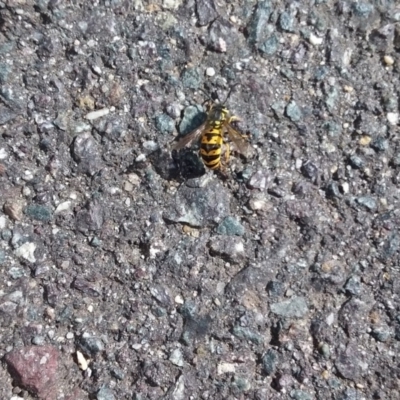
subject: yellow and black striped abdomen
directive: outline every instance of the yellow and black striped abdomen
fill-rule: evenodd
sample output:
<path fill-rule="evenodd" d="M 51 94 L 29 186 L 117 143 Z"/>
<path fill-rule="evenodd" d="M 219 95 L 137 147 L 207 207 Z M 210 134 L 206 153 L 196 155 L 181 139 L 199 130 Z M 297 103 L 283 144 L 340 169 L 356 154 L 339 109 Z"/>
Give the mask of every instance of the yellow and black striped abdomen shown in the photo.
<path fill-rule="evenodd" d="M 204 132 L 201 139 L 200 150 L 200 154 L 206 167 L 214 170 L 219 168 L 221 164 L 221 155 L 223 140 L 222 133 L 222 129 L 221 124 L 211 124 Z"/>

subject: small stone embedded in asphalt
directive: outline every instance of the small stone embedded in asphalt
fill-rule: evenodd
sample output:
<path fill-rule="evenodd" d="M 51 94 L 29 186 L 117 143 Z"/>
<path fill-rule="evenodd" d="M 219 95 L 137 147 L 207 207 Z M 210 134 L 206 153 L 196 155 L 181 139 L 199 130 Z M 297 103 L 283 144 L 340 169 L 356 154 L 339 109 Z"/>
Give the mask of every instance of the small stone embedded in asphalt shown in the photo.
<path fill-rule="evenodd" d="M 275 54 L 277 52 L 279 44 L 279 40 L 275 34 L 272 34 L 272 35 L 260 44 L 259 44 L 258 48 L 261 52 L 261 54 L 265 54 L 267 56 L 271 56 Z"/>
<path fill-rule="evenodd" d="M 215 3 L 214 0 L 196 0 L 196 13 L 198 18 L 198 22 L 200 26 L 204 26 L 215 20 L 219 15 L 216 9 Z"/>
<path fill-rule="evenodd" d="M 35 243 L 31 242 L 28 242 L 24 243 L 15 250 L 15 254 L 19 257 L 20 257 L 32 263 L 36 262 L 35 251 L 37 247 Z"/>
<path fill-rule="evenodd" d="M 386 139 L 380 136 L 371 141 L 373 142 L 371 142 L 370 146 L 375 150 L 381 152 L 387 151 L 389 148 L 389 141 Z"/>
<path fill-rule="evenodd" d="M 26 207 L 24 211 L 26 215 L 33 219 L 44 222 L 47 222 L 51 220 L 52 216 L 51 212 L 49 208 L 45 206 L 35 204 L 31 204 Z"/>
<path fill-rule="evenodd" d="M 88 355 L 93 356 L 100 352 L 104 351 L 104 345 L 100 338 L 93 336 L 84 335 L 79 339 L 79 344 L 83 352 Z"/>
<path fill-rule="evenodd" d="M 275 372 L 278 366 L 279 362 L 279 354 L 276 350 L 272 349 L 268 349 L 262 358 L 262 364 L 263 372 L 268 376 L 273 375 Z"/>
<path fill-rule="evenodd" d="M 286 114 L 292 122 L 299 122 L 302 118 L 302 112 L 300 108 L 294 100 L 292 100 L 286 107 Z"/>
<path fill-rule="evenodd" d="M 377 208 L 377 202 L 373 197 L 369 196 L 361 196 L 357 198 L 356 197 L 356 202 L 361 206 L 362 206 L 370 211 L 375 211 Z"/>
<path fill-rule="evenodd" d="M 211 255 L 217 256 L 235 263 L 243 261 L 246 256 L 244 244 L 241 238 L 234 236 L 214 236 L 210 238 L 209 246 Z"/>
<path fill-rule="evenodd" d="M 221 222 L 217 228 L 217 233 L 222 235 L 233 236 L 233 235 L 242 236 L 244 235 L 245 230 L 243 226 L 236 218 L 229 216 L 228 216 Z"/>
<path fill-rule="evenodd" d="M 194 68 L 189 68 L 184 71 L 181 77 L 182 83 L 185 88 L 194 89 L 198 89 L 200 86 L 202 79 L 201 73 L 200 72 L 198 68 L 192 67 Z"/>
<path fill-rule="evenodd" d="M 52 399 L 56 398 L 56 389 L 55 385 L 58 366 L 58 351 L 54 346 L 47 345 L 45 346 L 27 346 L 13 350 L 5 355 L 4 360 L 11 369 L 13 377 L 21 387 L 27 390 L 34 395 L 44 399 Z"/>
<path fill-rule="evenodd" d="M 362 157 L 359 156 L 355 154 L 354 154 L 350 156 L 349 160 L 352 167 L 359 169 L 363 169 L 365 165 L 365 162 Z"/>
<path fill-rule="evenodd" d="M 283 301 L 278 303 L 271 304 L 271 310 L 274 314 L 288 318 L 294 318 L 292 317 L 300 318 L 305 316 L 309 312 L 306 300 L 304 297 L 294 296 L 288 300 Z"/>
<path fill-rule="evenodd" d="M 248 36 L 250 43 L 255 44 L 261 42 L 266 37 L 264 37 L 267 24 L 268 24 L 269 18 L 273 10 L 271 2 L 268 0 L 263 0 L 258 2 L 256 8 L 250 21 L 247 26 Z"/>
<path fill-rule="evenodd" d="M 157 130 L 161 132 L 163 134 L 168 134 L 172 133 L 175 129 L 175 123 L 173 119 L 169 116 L 165 114 L 160 114 L 155 117 L 155 123 Z"/>
<path fill-rule="evenodd" d="M 281 13 L 279 17 L 279 25 L 281 29 L 285 31 L 292 32 L 293 30 L 294 19 L 293 15 L 288 12 L 285 11 Z"/>
<path fill-rule="evenodd" d="M 78 164 L 83 172 L 91 176 L 101 168 L 100 151 L 97 143 L 89 131 L 76 136 L 72 146 L 72 155 L 74 159 Z"/>
<path fill-rule="evenodd" d="M 173 304 L 173 299 L 169 288 L 165 286 L 161 285 L 158 285 L 150 287 L 150 292 L 155 299 L 162 305 L 166 307 L 171 307 Z"/>
<path fill-rule="evenodd" d="M 201 125 L 205 121 L 206 115 L 203 109 L 200 105 L 195 105 L 193 106 L 189 106 L 185 108 L 183 117 L 179 125 L 179 131 L 182 136 L 178 140 L 185 135 L 188 134 Z"/>
<path fill-rule="evenodd" d="M 169 358 L 169 359 L 171 362 L 173 364 L 179 367 L 183 367 L 184 365 L 183 355 L 181 350 L 178 348 L 173 350 Z"/>
<path fill-rule="evenodd" d="M 385 240 L 383 241 L 383 245 L 380 246 L 380 252 L 381 256 L 383 259 L 387 259 L 391 257 L 396 254 L 396 253 L 400 247 L 400 235 L 395 232 L 391 232 L 393 233 L 389 233 Z"/>
<path fill-rule="evenodd" d="M 283 295 L 285 290 L 285 284 L 279 281 L 269 281 L 266 287 L 267 293 L 268 291 L 269 296 L 276 297 L 282 296 Z"/>
<path fill-rule="evenodd" d="M 85 233 L 89 231 L 95 231 L 100 230 L 103 224 L 104 220 L 104 213 L 103 208 L 99 202 L 95 200 L 92 200 L 87 203 L 85 208 L 76 213 L 76 225 L 78 230 Z"/>
<path fill-rule="evenodd" d="M 340 351 L 340 353 L 335 361 L 335 366 L 340 376 L 346 379 L 354 381 L 358 379 L 361 374 L 362 356 L 357 348 L 356 343 L 350 343 L 345 349 Z"/>
<path fill-rule="evenodd" d="M 318 167 L 312 162 L 308 160 L 302 164 L 301 170 L 304 176 L 312 180 L 314 180 L 317 178 L 318 172 Z"/>
<path fill-rule="evenodd" d="M 353 276 L 351 276 L 347 281 L 344 287 L 345 291 L 350 294 L 353 295 L 358 295 L 360 294 L 362 289 L 360 277 L 355 275 Z"/>
<path fill-rule="evenodd" d="M 235 336 L 241 339 L 247 340 L 257 345 L 261 345 L 263 343 L 263 339 L 261 335 L 260 334 L 255 332 L 248 328 L 239 326 L 240 325 L 235 325 L 232 331 L 232 332 Z"/>
<path fill-rule="evenodd" d="M 339 99 L 339 92 L 337 88 L 333 86 L 328 86 L 325 90 L 325 104 L 329 112 L 333 113 Z"/>
<path fill-rule="evenodd" d="M 313 400 L 314 398 L 314 396 L 302 390 L 292 390 L 290 393 L 290 398 L 296 400 Z"/>
<path fill-rule="evenodd" d="M 96 400 L 115 400 L 114 392 L 110 389 L 106 387 L 102 387 L 97 393 L 96 396 Z"/>
<path fill-rule="evenodd" d="M 216 180 L 212 180 L 202 187 L 196 188 L 189 187 L 185 185 L 181 186 L 175 196 L 174 204 L 170 207 L 170 211 L 164 213 L 165 218 L 171 221 L 189 224 L 194 227 L 203 227 L 210 223 L 221 222 L 223 218 L 229 214 L 230 201 L 230 197 L 226 188 L 222 186 L 220 182 Z"/>
<path fill-rule="evenodd" d="M 391 332 L 390 328 L 386 325 L 381 325 L 383 326 L 374 326 L 372 329 L 371 335 L 378 341 L 381 342 L 385 342 L 389 340 L 391 336 Z"/>
<path fill-rule="evenodd" d="M 355 2 L 352 4 L 352 8 L 356 16 L 363 18 L 368 18 L 370 15 L 374 10 L 374 6 L 368 2 L 364 1 L 358 1 L 360 2 Z"/>

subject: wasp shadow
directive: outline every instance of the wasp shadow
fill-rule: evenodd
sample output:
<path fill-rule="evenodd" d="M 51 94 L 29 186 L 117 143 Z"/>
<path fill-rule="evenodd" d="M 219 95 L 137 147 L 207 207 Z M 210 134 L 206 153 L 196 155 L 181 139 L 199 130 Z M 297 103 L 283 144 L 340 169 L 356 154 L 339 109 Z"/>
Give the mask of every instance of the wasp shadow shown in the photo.
<path fill-rule="evenodd" d="M 156 172 L 165 180 L 174 180 L 181 183 L 189 179 L 197 178 L 205 174 L 205 168 L 198 154 L 193 149 L 185 148 L 178 151 L 174 150 L 171 152 L 160 149 L 152 153 L 148 158 Z"/>

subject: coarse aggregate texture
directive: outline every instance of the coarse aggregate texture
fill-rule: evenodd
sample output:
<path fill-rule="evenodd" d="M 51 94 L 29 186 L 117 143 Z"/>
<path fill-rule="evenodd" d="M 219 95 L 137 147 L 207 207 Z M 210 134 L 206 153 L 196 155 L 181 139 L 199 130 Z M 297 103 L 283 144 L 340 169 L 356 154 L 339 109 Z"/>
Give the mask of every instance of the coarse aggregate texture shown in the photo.
<path fill-rule="evenodd" d="M 0 275 L 0 399 L 89 400 L 284 399 L 307 400 L 399 399 L 400 373 L 400 6 L 397 0 L 297 0 L 234 0 L 225 2 L 210 0 L 0 0 Z M 247 159 L 233 150 L 224 173 L 205 170 L 196 145 L 173 152 L 171 144 L 203 123 L 207 110 L 205 100 L 224 101 L 230 91 L 225 106 L 241 119 L 234 126 L 249 137 L 252 151 Z"/>

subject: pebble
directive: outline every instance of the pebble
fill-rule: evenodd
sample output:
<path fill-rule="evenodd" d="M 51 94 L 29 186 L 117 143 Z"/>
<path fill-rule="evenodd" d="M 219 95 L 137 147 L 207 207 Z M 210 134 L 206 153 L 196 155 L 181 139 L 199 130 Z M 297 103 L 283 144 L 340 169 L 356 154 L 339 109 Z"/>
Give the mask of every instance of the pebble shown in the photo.
<path fill-rule="evenodd" d="M 304 297 L 294 296 L 288 300 L 282 301 L 284 302 L 275 303 L 271 305 L 271 310 L 274 314 L 288 318 L 296 317 L 300 318 L 304 316 L 308 313 L 308 308 L 306 300 Z"/>
<path fill-rule="evenodd" d="M 351 276 L 347 281 L 344 287 L 345 291 L 349 294 L 355 296 L 360 294 L 361 292 L 362 287 L 361 286 L 361 281 L 359 276 Z"/>
<path fill-rule="evenodd" d="M 279 355 L 277 351 L 273 349 L 268 349 L 266 353 L 264 355 L 261 360 L 262 364 L 263 372 L 268 376 L 273 375 L 275 372 L 277 368 L 279 361 Z"/>
<path fill-rule="evenodd" d="M 232 262 L 241 262 L 246 255 L 243 240 L 235 236 L 220 236 L 210 238 L 210 251 L 216 255 L 228 260 Z"/>
<path fill-rule="evenodd" d="M 45 206 L 35 204 L 31 204 L 26 207 L 24 211 L 26 215 L 33 219 L 43 222 L 47 222 L 51 220 L 52 217 L 51 212 L 49 208 Z"/>
<path fill-rule="evenodd" d="M 36 260 L 34 253 L 36 249 L 36 244 L 32 242 L 26 242 L 16 249 L 15 253 L 17 256 L 22 258 L 28 261 L 33 263 L 37 261 Z"/>
<path fill-rule="evenodd" d="M 356 199 L 356 202 L 360 205 L 364 207 L 370 211 L 372 211 L 376 210 L 377 206 L 377 203 L 375 199 L 370 196 L 361 196 Z"/>
<path fill-rule="evenodd" d="M 296 400 L 312 400 L 314 399 L 313 395 L 310 394 L 302 390 L 292 390 L 290 393 L 290 398 Z"/>
<path fill-rule="evenodd" d="M 390 330 L 388 326 L 380 326 L 376 327 L 373 327 L 371 334 L 377 341 L 381 342 L 385 342 L 390 339 L 391 334 Z"/>
<path fill-rule="evenodd" d="M 80 344 L 85 353 L 89 354 L 93 356 L 100 352 L 104 351 L 104 345 L 102 341 L 98 338 L 93 336 L 86 336 L 86 334 L 84 334 L 80 340 Z"/>
<path fill-rule="evenodd" d="M 315 35 L 312 32 L 309 37 L 309 40 L 312 45 L 317 46 L 322 44 L 323 42 L 323 38 L 320 38 Z"/>
<path fill-rule="evenodd" d="M 286 113 L 292 122 L 299 122 L 302 118 L 302 112 L 300 108 L 294 100 L 292 100 L 286 107 Z"/>
<path fill-rule="evenodd" d="M 386 65 L 391 66 L 393 66 L 395 61 L 393 57 L 388 55 L 385 55 L 383 58 Z"/>
<path fill-rule="evenodd" d="M 109 108 L 104 108 L 102 109 L 90 112 L 85 116 L 86 119 L 92 121 L 107 115 L 109 114 L 110 110 Z"/>
<path fill-rule="evenodd" d="M 8 156 L 8 154 L 5 148 L 0 148 L 0 160 L 3 160 L 7 158 Z"/>
<path fill-rule="evenodd" d="M 231 236 L 235 235 L 239 236 L 243 236 L 245 230 L 244 228 L 236 218 L 229 216 L 228 215 L 221 223 L 217 228 L 217 233 L 224 235 Z"/>
<path fill-rule="evenodd" d="M 183 367 L 184 365 L 183 355 L 181 350 L 178 348 L 174 350 L 173 350 L 169 358 L 169 359 L 171 362 L 173 364 L 179 367 Z"/>
<path fill-rule="evenodd" d="M 387 119 L 390 125 L 397 125 L 399 121 L 399 113 L 392 112 L 388 112 L 390 113 L 387 113 Z"/>
<path fill-rule="evenodd" d="M 217 365 L 217 375 L 222 375 L 226 373 L 235 373 L 236 371 L 236 364 L 224 362 L 222 362 Z"/>
<path fill-rule="evenodd" d="M 279 19 L 279 25 L 281 29 L 285 31 L 292 32 L 293 30 L 293 26 L 294 20 L 293 16 L 289 13 L 285 11 L 281 13 Z"/>
<path fill-rule="evenodd" d="M 72 203 L 71 201 L 66 201 L 59 204 L 54 212 L 54 214 L 57 214 L 65 211 L 69 211 L 71 209 Z"/>
<path fill-rule="evenodd" d="M 221 222 L 229 213 L 230 201 L 230 197 L 227 189 L 223 187 L 219 181 L 215 180 L 205 180 L 203 187 L 189 187 L 183 184 L 176 193 L 173 207 L 164 213 L 165 218 L 175 222 L 185 223 L 193 227 L 202 227 L 206 225 L 210 222 Z M 218 193 L 218 199 L 215 203 L 215 193 Z"/>
<path fill-rule="evenodd" d="M 203 123 L 205 119 L 205 115 L 204 111 L 202 107 L 197 105 L 195 106 L 189 106 L 185 108 L 183 117 L 179 125 L 179 131 L 181 135 L 185 135 L 189 133 L 199 126 Z"/>
<path fill-rule="evenodd" d="M 279 43 L 277 36 L 275 34 L 271 35 L 271 36 L 258 46 L 258 49 L 264 54 L 268 56 L 272 56 L 276 53 L 278 49 Z"/>
<path fill-rule="evenodd" d="M 163 8 L 173 10 L 177 9 L 181 4 L 182 2 L 182 0 L 163 0 L 162 4 L 163 6 Z"/>
<path fill-rule="evenodd" d="M 171 118 L 176 119 L 181 115 L 181 108 L 180 104 L 176 103 L 170 103 L 172 104 L 168 104 L 166 108 L 166 112 Z"/>
<path fill-rule="evenodd" d="M 210 67 L 206 69 L 206 75 L 210 77 L 214 76 L 215 74 L 216 73 L 214 68 Z"/>
<path fill-rule="evenodd" d="M 88 362 L 84 356 L 80 351 L 76 351 L 76 357 L 78 365 L 81 370 L 86 371 L 88 367 Z"/>
<path fill-rule="evenodd" d="M 359 140 L 359 144 L 362 146 L 368 146 L 370 143 L 372 139 L 371 136 L 365 135 L 363 135 Z"/>
<path fill-rule="evenodd" d="M 183 73 L 181 78 L 183 86 L 186 88 L 193 89 L 197 89 L 201 86 L 202 78 L 198 68 L 187 68 Z"/>
<path fill-rule="evenodd" d="M 263 342 L 263 337 L 256 332 L 246 327 L 241 327 L 243 326 L 236 325 L 233 329 L 232 331 L 233 335 L 241 339 L 247 340 L 257 345 L 261 345 Z"/>
<path fill-rule="evenodd" d="M 168 134 L 172 133 L 175 129 L 175 123 L 173 118 L 172 118 L 168 115 L 163 113 L 155 117 L 155 123 L 157 130 L 158 130 L 163 134 Z"/>
<path fill-rule="evenodd" d="M 14 199 L 10 199 L 5 202 L 3 207 L 4 213 L 14 221 L 18 221 L 22 220 L 23 216 L 23 211 L 22 213 L 23 206 L 22 202 Z"/>
<path fill-rule="evenodd" d="M 112 390 L 106 387 L 102 387 L 97 393 L 96 396 L 96 400 L 115 400 L 115 398 L 114 394 Z"/>
<path fill-rule="evenodd" d="M 266 29 L 270 16 L 273 11 L 272 5 L 270 1 L 264 1 L 257 2 L 257 6 L 247 27 L 249 41 L 253 44 L 260 42 L 264 37 Z"/>
<path fill-rule="evenodd" d="M 59 356 L 58 350 L 55 347 L 48 345 L 43 346 L 26 346 L 13 350 L 5 355 L 4 359 L 12 372 L 13 377 L 18 380 L 18 385 L 22 388 L 27 389 L 33 396 L 45 399 L 52 399 L 57 398 L 54 385 L 57 379 L 58 360 Z"/>

